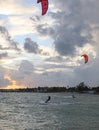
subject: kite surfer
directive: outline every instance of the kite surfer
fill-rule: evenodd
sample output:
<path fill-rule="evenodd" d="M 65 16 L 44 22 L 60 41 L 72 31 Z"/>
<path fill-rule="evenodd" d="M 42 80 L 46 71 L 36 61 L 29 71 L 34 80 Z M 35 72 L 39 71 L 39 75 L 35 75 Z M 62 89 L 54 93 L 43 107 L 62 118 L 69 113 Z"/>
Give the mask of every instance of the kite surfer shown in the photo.
<path fill-rule="evenodd" d="M 48 96 L 48 99 L 44 102 L 46 103 L 51 100 L 51 96 Z"/>

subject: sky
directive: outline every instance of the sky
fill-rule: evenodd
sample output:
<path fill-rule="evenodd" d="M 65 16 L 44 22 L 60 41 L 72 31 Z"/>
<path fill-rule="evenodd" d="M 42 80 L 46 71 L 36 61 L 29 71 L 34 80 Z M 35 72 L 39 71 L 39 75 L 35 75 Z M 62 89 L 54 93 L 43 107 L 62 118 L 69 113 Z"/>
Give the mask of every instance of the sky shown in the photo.
<path fill-rule="evenodd" d="M 44 86 L 52 87 L 53 86 L 75 86 L 81 82 L 86 82 L 84 83 L 92 87 L 99 86 L 99 45 L 98 40 L 99 42 L 99 1 L 97 0 L 49 0 L 49 6 L 48 10 L 46 14 L 42 16 L 42 11 L 41 4 L 36 2 L 38 0 L 0 0 L 0 88 L 12 89 L 17 88 L 22 88 Z M 89 60 L 87 64 L 84 63 L 84 58 L 80 56 L 86 53 L 89 57 Z"/>

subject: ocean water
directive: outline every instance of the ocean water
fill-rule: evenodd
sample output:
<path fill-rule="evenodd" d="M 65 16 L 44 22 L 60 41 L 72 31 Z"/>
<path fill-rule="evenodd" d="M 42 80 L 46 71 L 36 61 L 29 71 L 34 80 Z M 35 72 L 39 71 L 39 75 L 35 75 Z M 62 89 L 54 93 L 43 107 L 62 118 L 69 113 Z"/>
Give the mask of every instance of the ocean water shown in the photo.
<path fill-rule="evenodd" d="M 87 94 L 74 94 L 76 98 L 72 98 L 72 94 L 70 93 L 0 93 L 0 130 L 99 130 L 99 95 Z M 46 105 L 44 102 L 47 98 L 48 94 L 49 95 L 51 96 L 51 100 Z"/>

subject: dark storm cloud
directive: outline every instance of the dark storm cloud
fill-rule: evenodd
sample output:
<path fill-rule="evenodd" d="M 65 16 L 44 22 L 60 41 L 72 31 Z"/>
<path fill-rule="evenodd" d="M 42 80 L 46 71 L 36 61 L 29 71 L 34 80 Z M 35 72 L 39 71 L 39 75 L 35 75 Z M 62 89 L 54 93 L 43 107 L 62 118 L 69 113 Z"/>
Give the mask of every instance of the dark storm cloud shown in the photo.
<path fill-rule="evenodd" d="M 21 51 L 20 50 L 18 47 L 18 43 L 12 39 L 11 38 L 11 37 L 8 31 L 5 27 L 1 26 L 0 27 L 0 32 L 3 38 L 4 36 L 5 40 L 9 42 L 9 43 L 8 47 L 4 47 L 0 46 L 0 50 L 1 49 L 5 50 L 4 49 L 6 50 L 8 48 L 9 49 L 13 49 L 17 51 Z"/>

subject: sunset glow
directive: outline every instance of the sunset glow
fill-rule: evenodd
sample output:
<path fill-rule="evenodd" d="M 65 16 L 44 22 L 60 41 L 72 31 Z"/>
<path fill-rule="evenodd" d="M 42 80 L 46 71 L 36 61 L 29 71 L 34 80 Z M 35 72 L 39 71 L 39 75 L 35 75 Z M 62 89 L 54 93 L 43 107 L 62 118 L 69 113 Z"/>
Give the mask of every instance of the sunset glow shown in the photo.
<path fill-rule="evenodd" d="M 7 74 L 5 74 L 4 78 L 9 80 L 11 83 L 11 85 L 6 86 L 5 89 L 13 89 L 24 88 L 26 87 L 17 85 L 16 81 L 11 79 L 11 77 Z"/>

